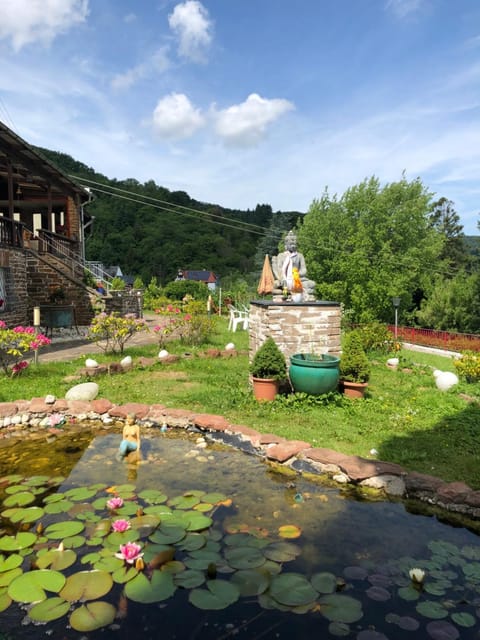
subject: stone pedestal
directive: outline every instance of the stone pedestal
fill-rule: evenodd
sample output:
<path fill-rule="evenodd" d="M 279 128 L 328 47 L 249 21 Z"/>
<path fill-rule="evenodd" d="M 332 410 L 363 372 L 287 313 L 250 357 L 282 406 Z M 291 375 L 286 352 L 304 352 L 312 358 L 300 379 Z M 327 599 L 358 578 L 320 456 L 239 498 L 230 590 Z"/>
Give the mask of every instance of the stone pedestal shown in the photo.
<path fill-rule="evenodd" d="M 295 303 L 291 302 L 280 302 L 269 300 L 256 300 L 250 302 L 249 341 L 249 355 L 251 360 L 259 347 L 271 335 L 285 356 L 288 364 L 290 356 L 298 353 L 325 354 L 340 355 L 341 310 L 340 303 L 328 301 L 316 301 Z"/>

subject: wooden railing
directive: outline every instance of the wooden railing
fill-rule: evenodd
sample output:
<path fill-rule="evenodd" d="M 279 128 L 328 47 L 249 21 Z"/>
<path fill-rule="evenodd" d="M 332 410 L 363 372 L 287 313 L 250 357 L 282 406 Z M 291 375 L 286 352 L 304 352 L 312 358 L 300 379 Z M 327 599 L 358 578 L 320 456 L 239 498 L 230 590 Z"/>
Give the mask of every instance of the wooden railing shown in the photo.
<path fill-rule="evenodd" d="M 23 240 L 23 231 L 24 227 L 23 223 L 11 219 L 4 216 L 0 216 L 0 244 L 18 248 L 23 248 L 24 245 Z"/>

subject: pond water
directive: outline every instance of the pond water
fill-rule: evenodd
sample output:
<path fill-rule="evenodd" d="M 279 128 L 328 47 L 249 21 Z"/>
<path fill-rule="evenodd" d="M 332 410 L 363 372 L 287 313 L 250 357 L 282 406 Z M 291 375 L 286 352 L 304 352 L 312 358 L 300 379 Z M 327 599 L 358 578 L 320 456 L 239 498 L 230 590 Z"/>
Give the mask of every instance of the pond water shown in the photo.
<path fill-rule="evenodd" d="M 140 461 L 117 460 L 118 434 L 69 438 L 40 446 L 36 443 L 12 448 L 9 457 L 2 455 L 0 557 L 0 639 L 33 639 L 128 638 L 140 633 L 142 638 L 217 640 L 235 637 L 254 639 L 347 637 L 357 640 L 433 639 L 438 640 L 478 640 L 480 624 L 480 545 L 478 536 L 468 529 L 446 525 L 436 518 L 408 513 L 401 502 L 354 500 L 345 492 L 298 476 L 281 474 L 259 459 L 226 446 L 209 443 L 204 449 L 192 438 L 155 434 L 143 438 Z M 115 557 L 123 543 L 135 541 L 141 548 L 145 567 Z M 416 566 L 426 572 L 423 585 L 413 583 L 408 571 Z M 121 519 L 130 522 L 130 530 L 112 533 L 112 522 Z M 106 503 L 115 496 L 124 503 L 112 511 Z M 40 587 L 46 591 L 40 599 L 29 594 Z"/>

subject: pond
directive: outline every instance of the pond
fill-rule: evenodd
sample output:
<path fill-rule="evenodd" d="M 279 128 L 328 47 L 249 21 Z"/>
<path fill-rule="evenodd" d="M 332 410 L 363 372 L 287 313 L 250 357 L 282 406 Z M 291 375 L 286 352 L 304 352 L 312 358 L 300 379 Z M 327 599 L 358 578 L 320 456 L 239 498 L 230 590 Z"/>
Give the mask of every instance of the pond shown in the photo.
<path fill-rule="evenodd" d="M 345 637 L 357 640 L 413 639 L 462 640 L 478 639 L 480 620 L 480 546 L 477 534 L 465 528 L 449 526 L 430 516 L 409 514 L 401 502 L 354 500 L 347 490 L 329 487 L 297 475 L 280 473 L 258 458 L 217 443 L 207 443 L 197 435 L 180 437 L 154 432 L 143 438 L 140 461 L 117 460 L 119 434 L 58 439 L 50 444 L 27 443 L 2 454 L 0 557 L 0 639 L 125 639 L 141 633 L 142 638 L 217 640 L 238 637 L 251 639 L 332 638 Z M 426 572 L 423 583 L 414 582 L 408 572 L 416 567 Z M 131 565 L 123 558 L 120 547 L 133 553 Z"/>

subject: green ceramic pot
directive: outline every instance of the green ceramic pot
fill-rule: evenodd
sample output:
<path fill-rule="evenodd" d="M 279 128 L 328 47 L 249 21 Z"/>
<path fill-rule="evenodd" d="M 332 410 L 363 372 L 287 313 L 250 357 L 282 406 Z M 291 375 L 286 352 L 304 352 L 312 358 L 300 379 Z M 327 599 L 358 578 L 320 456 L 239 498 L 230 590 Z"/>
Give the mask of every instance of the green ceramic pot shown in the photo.
<path fill-rule="evenodd" d="M 336 356 L 326 354 L 318 355 L 301 353 L 290 356 L 289 376 L 293 388 L 295 392 L 303 392 L 312 395 L 320 395 L 333 391 L 337 388 L 339 380 L 339 366 L 340 358 Z"/>

